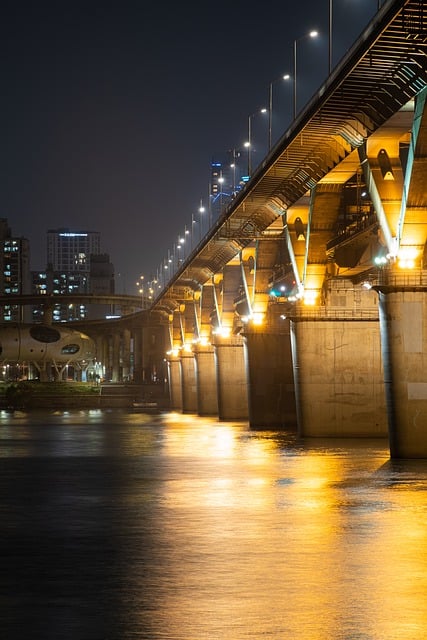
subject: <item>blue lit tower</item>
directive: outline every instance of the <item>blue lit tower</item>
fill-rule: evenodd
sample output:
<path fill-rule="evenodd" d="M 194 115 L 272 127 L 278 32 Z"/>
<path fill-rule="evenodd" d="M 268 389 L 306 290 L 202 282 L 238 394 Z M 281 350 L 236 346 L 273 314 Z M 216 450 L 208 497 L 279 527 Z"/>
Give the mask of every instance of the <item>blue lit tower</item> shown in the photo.
<path fill-rule="evenodd" d="M 244 183 L 242 179 L 241 160 L 241 154 L 239 150 L 232 149 L 223 154 L 223 156 L 212 159 L 211 166 L 210 187 L 209 191 L 210 201 L 210 220 L 217 220 L 222 211 L 229 203 L 233 199 Z"/>

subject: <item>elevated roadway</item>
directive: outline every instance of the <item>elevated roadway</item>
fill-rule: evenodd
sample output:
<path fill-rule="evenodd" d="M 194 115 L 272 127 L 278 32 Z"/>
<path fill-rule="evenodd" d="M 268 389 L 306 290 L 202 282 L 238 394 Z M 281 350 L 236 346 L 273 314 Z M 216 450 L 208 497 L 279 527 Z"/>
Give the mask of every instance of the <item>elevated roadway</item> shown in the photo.
<path fill-rule="evenodd" d="M 170 346 L 168 361 L 172 405 L 185 412 L 212 413 L 225 420 L 248 419 L 253 428 L 296 427 L 302 437 L 389 437 L 391 457 L 427 457 L 427 438 L 420 426 L 427 423 L 427 298 L 426 244 L 427 236 L 427 109 L 427 2 L 415 0 L 388 0 L 254 173 L 192 253 L 159 292 L 152 305 L 169 323 Z"/>
<path fill-rule="evenodd" d="M 327 190 L 329 185 L 343 185 L 356 175 L 363 163 L 364 143 L 377 133 L 377 145 L 380 149 L 385 138 L 409 136 L 413 120 L 414 99 L 427 85 L 426 42 L 426 4 L 417 0 L 389 0 L 382 7 L 367 28 L 256 170 L 245 187 L 236 197 L 156 298 L 152 307 L 172 311 L 218 274 L 247 247 L 257 241 L 265 240 L 280 234 L 296 232 L 295 221 L 301 217 L 298 204 L 317 187 Z M 337 228 L 337 211 L 323 211 L 310 222 L 310 250 L 320 254 L 321 263 L 327 261 L 326 245 L 333 237 Z M 395 242 L 384 224 L 385 245 L 389 254 L 396 251 Z M 347 269 L 346 276 L 352 277 L 365 268 L 360 264 Z M 301 281 L 302 275 L 295 268 L 297 281 Z"/>

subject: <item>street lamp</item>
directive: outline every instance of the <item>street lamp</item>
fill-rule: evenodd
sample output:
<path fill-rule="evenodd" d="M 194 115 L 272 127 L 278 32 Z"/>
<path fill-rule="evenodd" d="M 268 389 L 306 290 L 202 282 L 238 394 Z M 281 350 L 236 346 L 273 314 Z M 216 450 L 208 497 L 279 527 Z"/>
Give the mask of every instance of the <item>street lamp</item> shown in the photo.
<path fill-rule="evenodd" d="M 251 165 L 251 157 L 252 135 L 252 118 L 256 115 L 261 113 L 263 114 L 267 113 L 268 109 L 263 107 L 257 111 L 248 116 L 248 138 L 247 142 L 243 145 L 248 148 L 248 177 L 250 179 L 252 166 Z"/>
<path fill-rule="evenodd" d="M 293 111 L 294 119 L 296 118 L 297 110 L 297 43 L 301 40 L 307 37 L 314 38 L 318 36 L 318 32 L 315 30 L 313 30 L 308 33 L 294 40 L 293 51 L 293 63 L 294 68 L 293 87 Z"/>
<path fill-rule="evenodd" d="M 332 65 L 332 45 L 333 33 L 332 35 L 333 27 L 333 0 L 329 0 L 329 61 L 328 66 L 329 74 L 331 73 Z"/>
<path fill-rule="evenodd" d="M 141 301 L 142 309 L 146 308 L 145 307 L 145 301 L 144 280 L 144 275 L 141 275 L 139 279 L 136 283 L 136 284 L 139 288 L 138 289 L 138 293 L 141 294 Z"/>
<path fill-rule="evenodd" d="M 219 186 L 220 209 L 221 213 L 222 212 L 223 202 L 223 185 L 225 181 L 225 178 L 223 177 L 222 170 L 220 171 L 220 175 L 217 181 Z"/>
<path fill-rule="evenodd" d="M 272 144 L 272 128 L 273 106 L 273 85 L 276 81 L 281 79 L 286 81 L 290 79 L 290 75 L 286 73 L 281 76 L 275 80 L 271 81 L 269 85 L 269 111 L 268 109 L 269 115 L 269 143 L 268 148 L 270 151 Z"/>
<path fill-rule="evenodd" d="M 200 205 L 198 210 L 200 215 L 199 232 L 199 241 L 201 241 L 202 235 L 202 227 L 203 213 L 205 212 L 205 208 L 203 205 L 202 198 L 200 201 Z"/>

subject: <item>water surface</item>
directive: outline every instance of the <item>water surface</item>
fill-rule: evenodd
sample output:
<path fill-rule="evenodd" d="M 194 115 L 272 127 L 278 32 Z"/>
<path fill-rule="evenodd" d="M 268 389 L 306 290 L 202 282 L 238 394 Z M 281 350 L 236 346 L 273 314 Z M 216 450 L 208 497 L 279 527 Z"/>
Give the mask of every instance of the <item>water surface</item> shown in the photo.
<path fill-rule="evenodd" d="M 9 640 L 128 640 L 262 640 L 424 640 L 427 636 L 427 461 L 390 462 L 386 440 L 322 440 L 298 441 L 294 433 L 251 431 L 246 423 L 221 423 L 215 420 L 171 413 L 156 416 L 116 411 L 1 413 L 0 418 L 0 637 Z"/>

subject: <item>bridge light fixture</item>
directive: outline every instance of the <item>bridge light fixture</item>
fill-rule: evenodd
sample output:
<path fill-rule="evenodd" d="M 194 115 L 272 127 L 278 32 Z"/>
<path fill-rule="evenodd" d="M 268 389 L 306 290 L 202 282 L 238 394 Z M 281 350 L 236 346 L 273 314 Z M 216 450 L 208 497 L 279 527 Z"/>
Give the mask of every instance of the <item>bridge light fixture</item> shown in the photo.
<path fill-rule="evenodd" d="M 416 259 L 419 253 L 418 249 L 414 247 L 402 247 L 398 254 L 398 267 L 402 269 L 414 269 L 416 265 Z"/>
<path fill-rule="evenodd" d="M 262 107 L 253 113 L 248 116 L 248 138 L 244 145 L 248 150 L 248 170 L 247 172 L 249 177 L 251 176 L 252 166 L 252 120 L 255 115 L 260 114 L 264 114 L 268 112 L 268 108 Z"/>
<path fill-rule="evenodd" d="M 263 312 L 254 312 L 252 315 L 252 320 L 253 324 L 257 326 L 261 326 L 264 322 L 264 317 L 265 317 Z"/>
<path fill-rule="evenodd" d="M 170 350 L 166 352 L 166 355 L 174 357 L 178 357 L 179 355 L 180 349 L 176 347 L 175 347 Z"/>
<path fill-rule="evenodd" d="M 297 113 L 297 44 L 299 41 L 308 37 L 311 38 L 316 38 L 319 34 L 317 30 L 312 30 L 304 35 L 294 40 L 293 49 L 293 64 L 294 68 L 293 79 L 293 115 L 295 120 Z"/>
<path fill-rule="evenodd" d="M 315 305 L 319 295 L 319 291 L 312 289 L 305 289 L 304 292 L 303 299 L 304 305 L 309 306 L 313 306 Z"/>
<path fill-rule="evenodd" d="M 289 73 L 285 73 L 280 76 L 275 80 L 271 81 L 269 85 L 269 106 L 268 110 L 269 116 L 269 132 L 268 149 L 270 152 L 272 145 L 272 134 L 273 102 L 273 86 L 276 81 L 281 80 L 288 81 L 291 77 Z"/>
<path fill-rule="evenodd" d="M 228 327 L 218 327 L 213 333 L 218 336 L 225 338 L 229 337 L 231 334 L 231 329 Z"/>

